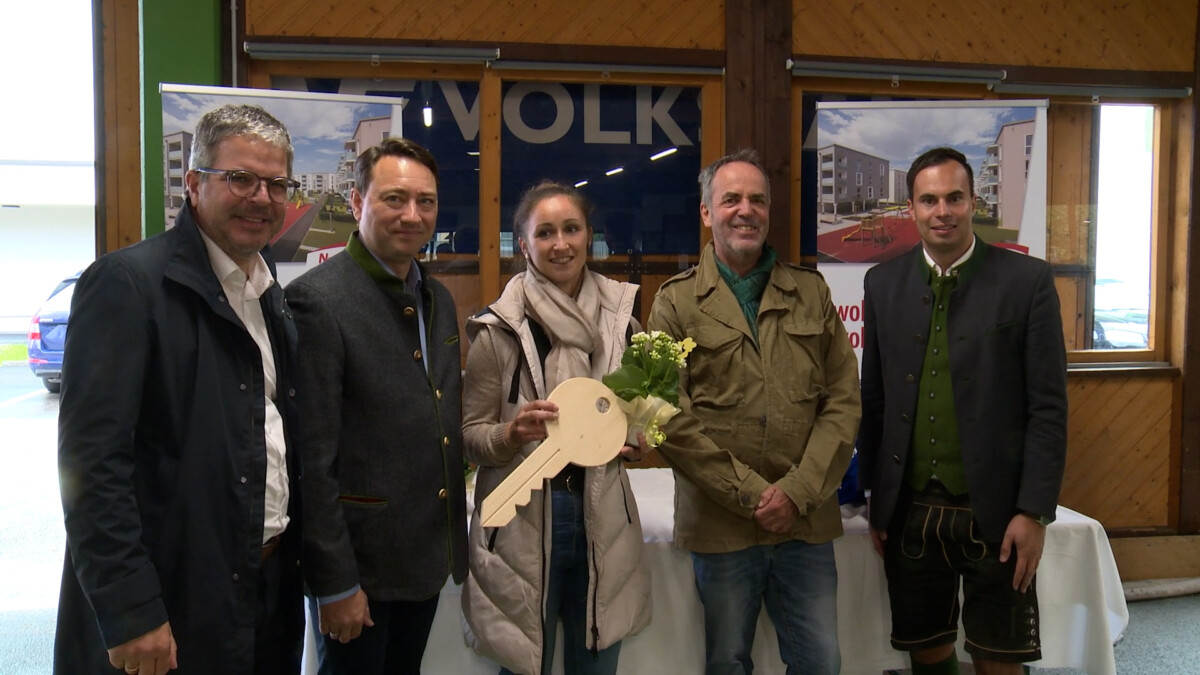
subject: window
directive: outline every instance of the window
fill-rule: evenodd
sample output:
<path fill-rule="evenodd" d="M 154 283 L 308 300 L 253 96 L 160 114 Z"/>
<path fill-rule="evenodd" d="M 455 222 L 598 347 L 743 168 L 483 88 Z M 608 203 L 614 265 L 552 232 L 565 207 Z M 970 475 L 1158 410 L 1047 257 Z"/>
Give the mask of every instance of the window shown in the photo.
<path fill-rule="evenodd" d="M 596 238 L 604 242 L 609 255 L 698 255 L 700 248 L 700 230 L 694 226 L 700 196 L 696 178 L 700 169 L 700 116 L 698 87 L 516 81 L 503 84 L 501 147 L 501 232 L 512 231 L 512 215 L 523 191 L 545 178 L 577 186 L 596 206 L 591 222 Z"/>
<path fill-rule="evenodd" d="M 1150 345 L 1150 240 L 1153 193 L 1153 142 L 1154 107 L 1142 105 L 1103 105 L 1099 113 L 1099 130 L 1095 161 L 1098 177 L 1096 186 L 1095 261 L 1093 296 L 1093 349 L 1147 349 Z"/>

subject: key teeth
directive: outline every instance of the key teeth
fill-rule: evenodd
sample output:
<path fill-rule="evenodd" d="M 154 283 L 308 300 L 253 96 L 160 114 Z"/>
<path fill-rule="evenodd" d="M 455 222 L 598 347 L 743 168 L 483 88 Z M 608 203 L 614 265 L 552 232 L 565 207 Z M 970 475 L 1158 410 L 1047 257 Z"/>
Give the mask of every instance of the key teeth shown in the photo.
<path fill-rule="evenodd" d="M 482 524 L 484 528 L 493 527 L 500 527 L 508 524 L 516 516 L 516 507 L 526 505 L 530 502 L 532 494 L 528 493 L 522 495 L 515 495 L 509 502 L 499 505 L 490 515 L 481 512 Z"/>

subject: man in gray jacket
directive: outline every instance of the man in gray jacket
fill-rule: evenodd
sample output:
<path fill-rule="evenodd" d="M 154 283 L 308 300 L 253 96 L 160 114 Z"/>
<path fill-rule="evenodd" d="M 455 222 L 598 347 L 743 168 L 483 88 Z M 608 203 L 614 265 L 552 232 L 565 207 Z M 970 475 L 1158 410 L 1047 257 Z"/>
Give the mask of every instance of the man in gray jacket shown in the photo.
<path fill-rule="evenodd" d="M 406 139 L 390 138 L 357 157 L 351 207 L 359 225 L 344 251 L 290 283 L 287 293 L 299 334 L 298 372 L 305 395 L 300 404 L 303 433 L 301 448 L 305 464 L 305 579 L 319 606 L 319 628 L 323 635 L 322 673 L 418 673 L 442 587 L 449 575 L 461 583 L 467 572 L 465 497 L 461 436 L 461 361 L 456 312 L 451 294 L 413 260 L 435 231 L 438 207 L 436 162 L 426 149 Z"/>

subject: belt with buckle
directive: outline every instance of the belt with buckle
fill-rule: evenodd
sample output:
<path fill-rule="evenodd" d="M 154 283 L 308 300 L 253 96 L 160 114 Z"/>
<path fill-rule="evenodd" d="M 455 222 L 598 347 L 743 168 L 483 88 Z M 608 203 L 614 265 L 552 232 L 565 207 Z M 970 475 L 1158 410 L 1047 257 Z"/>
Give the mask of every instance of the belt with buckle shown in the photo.
<path fill-rule="evenodd" d="M 585 474 L 585 468 L 572 464 L 567 464 L 569 465 L 557 474 L 557 475 L 550 479 L 550 484 L 551 490 L 566 491 L 574 493 L 581 491 Z"/>

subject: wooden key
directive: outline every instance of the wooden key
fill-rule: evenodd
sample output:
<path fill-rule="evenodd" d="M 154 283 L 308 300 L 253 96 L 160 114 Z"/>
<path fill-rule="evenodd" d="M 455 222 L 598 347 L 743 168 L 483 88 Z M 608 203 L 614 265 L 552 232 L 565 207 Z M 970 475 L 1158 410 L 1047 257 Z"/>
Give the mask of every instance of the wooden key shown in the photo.
<path fill-rule="evenodd" d="M 627 418 L 616 402 L 616 395 L 600 381 L 581 377 L 566 380 L 557 386 L 547 399 L 559 406 L 558 419 L 546 423 L 548 437 L 509 474 L 484 500 L 481 511 L 483 527 L 505 526 L 515 515 L 517 506 L 528 504 L 533 490 L 542 488 L 543 480 L 554 477 L 569 463 L 585 466 L 599 466 L 612 460 L 622 448 L 627 434 Z"/>

